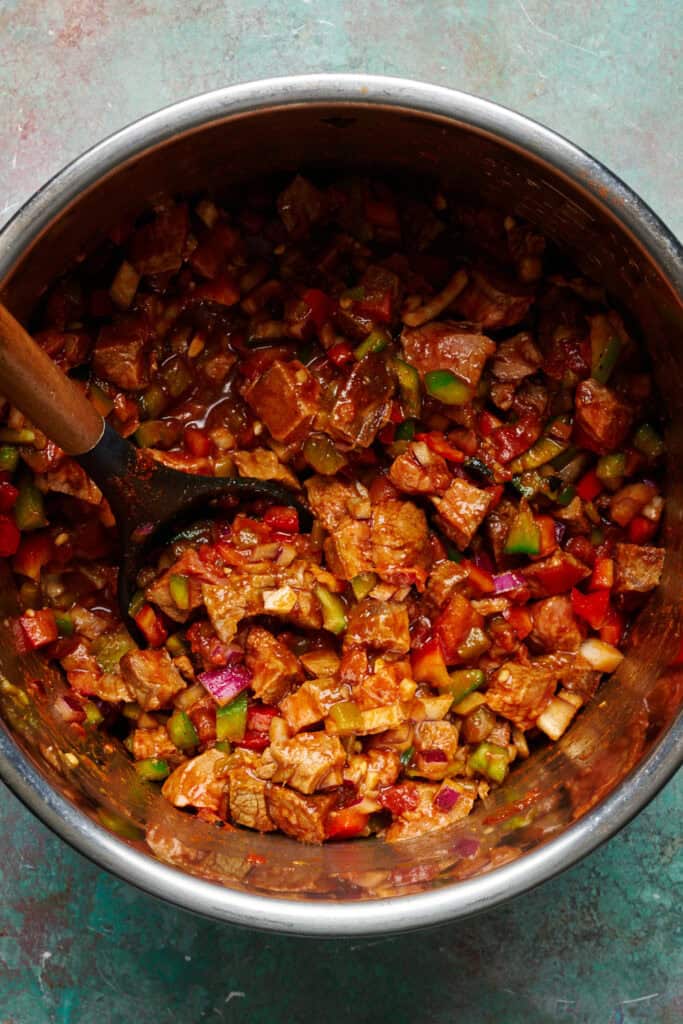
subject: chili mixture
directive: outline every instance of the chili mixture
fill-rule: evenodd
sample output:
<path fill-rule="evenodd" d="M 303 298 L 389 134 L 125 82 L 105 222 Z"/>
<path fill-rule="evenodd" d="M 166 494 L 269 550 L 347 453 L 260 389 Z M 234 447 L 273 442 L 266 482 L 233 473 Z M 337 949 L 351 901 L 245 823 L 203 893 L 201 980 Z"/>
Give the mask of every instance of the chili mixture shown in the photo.
<path fill-rule="evenodd" d="M 101 729 L 123 740 L 142 779 L 157 783 L 169 802 L 219 826 L 283 832 L 307 843 L 375 834 L 394 842 L 461 820 L 540 743 L 556 742 L 620 660 L 632 617 L 661 577 L 664 549 L 655 543 L 664 502 L 658 481 L 664 451 L 653 388 L 642 346 L 599 286 L 584 278 L 525 222 L 432 190 L 352 177 L 316 184 L 299 175 L 281 187 L 256 185 L 223 202 L 162 200 L 139 221 L 124 224 L 53 287 L 44 303 L 36 339 L 116 429 L 168 466 L 199 474 L 251 476 L 287 485 L 312 510 L 314 528 L 301 533 L 296 509 L 265 504 L 207 509 L 207 517 L 174 537 L 140 573 L 131 612 L 146 644 L 137 645 L 116 614 L 117 547 L 111 510 L 85 472 L 4 400 L 0 444 L 0 554 L 11 562 L 23 612 L 11 623 L 19 650 L 39 649 L 62 668 L 69 686 L 53 710 L 75 730 Z"/>

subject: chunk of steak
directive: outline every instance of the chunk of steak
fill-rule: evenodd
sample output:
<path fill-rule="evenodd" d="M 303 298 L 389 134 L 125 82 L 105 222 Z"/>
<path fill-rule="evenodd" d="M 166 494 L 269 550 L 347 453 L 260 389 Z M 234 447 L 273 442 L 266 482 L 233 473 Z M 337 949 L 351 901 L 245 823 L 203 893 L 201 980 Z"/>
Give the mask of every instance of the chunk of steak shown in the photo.
<path fill-rule="evenodd" d="M 661 578 L 665 555 L 665 548 L 628 544 L 616 544 L 615 557 L 615 589 L 616 593 L 627 592 L 646 592 L 658 586 Z"/>
<path fill-rule="evenodd" d="M 335 802 L 335 797 L 331 795 L 304 796 L 285 786 L 268 783 L 266 787 L 266 797 L 268 811 L 276 827 L 286 834 L 306 843 L 321 844 L 325 838 L 325 819 Z"/>
<path fill-rule="evenodd" d="M 581 580 L 590 575 L 590 569 L 568 552 L 559 549 L 550 556 L 523 568 L 521 572 L 524 577 L 533 597 L 539 598 L 548 597 L 568 592 Z"/>
<path fill-rule="evenodd" d="M 134 698 L 143 710 L 150 711 L 165 707 L 177 693 L 186 688 L 186 684 L 166 650 L 162 649 L 130 650 L 121 658 L 120 665 L 121 675 L 133 694 Z"/>
<path fill-rule="evenodd" d="M 347 518 L 365 520 L 370 518 L 371 506 L 367 489 L 358 481 L 348 483 L 336 478 L 314 475 L 305 482 L 310 508 L 315 518 L 319 520 L 326 530 L 330 532 L 336 531 Z"/>
<path fill-rule="evenodd" d="M 321 677 L 307 680 L 280 702 L 280 710 L 292 732 L 296 732 L 322 721 L 330 707 L 345 698 L 338 682 L 332 677 Z"/>
<path fill-rule="evenodd" d="M 229 766 L 229 755 L 214 749 L 210 749 L 182 764 L 172 772 L 163 784 L 162 795 L 177 807 L 186 807 L 205 808 L 216 813 L 225 812 L 225 800 Z"/>
<path fill-rule="evenodd" d="M 513 337 L 505 339 L 499 343 L 491 368 L 492 375 L 500 382 L 516 382 L 535 373 L 542 363 L 542 355 L 534 343 L 532 336 L 529 332 L 521 332 Z"/>
<path fill-rule="evenodd" d="M 423 441 L 409 443 L 407 450 L 396 458 L 390 467 L 389 478 L 398 490 L 411 494 L 443 494 L 447 489 L 451 481 L 451 476 L 444 458 L 433 452 Z"/>
<path fill-rule="evenodd" d="M 427 580 L 427 594 L 437 608 L 445 604 L 459 583 L 468 578 L 468 570 L 460 564 L 447 560 L 441 560 L 434 565 Z"/>
<path fill-rule="evenodd" d="M 311 794 L 317 790 L 340 785 L 343 780 L 343 768 L 345 760 L 345 751 L 339 739 L 322 732 L 302 732 L 291 738 L 274 742 L 264 752 L 259 775 L 274 782 L 285 783 L 305 794 Z"/>
<path fill-rule="evenodd" d="M 406 800 L 407 807 L 400 815 L 396 816 L 386 832 L 387 841 L 392 842 L 415 838 L 432 831 L 440 830 L 464 818 L 471 812 L 476 795 L 476 791 L 472 784 L 450 780 L 448 785 L 459 792 L 459 797 L 449 811 L 440 810 L 435 801 L 441 787 L 437 784 L 427 783 L 406 783 L 414 799 Z"/>
<path fill-rule="evenodd" d="M 132 735 L 133 757 L 137 760 L 143 760 L 149 758 L 163 759 L 172 762 L 176 762 L 183 756 L 173 742 L 164 726 L 157 727 L 148 729 L 136 728 Z"/>
<path fill-rule="evenodd" d="M 485 696 L 487 706 L 523 729 L 530 729 L 552 698 L 558 684 L 576 671 L 576 659 L 570 654 L 554 654 L 537 658 L 526 664 L 515 661 L 506 662 L 494 675 Z"/>
<path fill-rule="evenodd" d="M 328 432 L 336 439 L 355 446 L 368 447 L 372 444 L 378 431 L 388 416 L 390 401 L 395 389 L 395 380 L 382 353 L 370 353 L 355 364 L 348 377 L 338 390 L 334 404 L 329 414 Z"/>
<path fill-rule="evenodd" d="M 530 637 L 532 643 L 550 653 L 557 651 L 562 652 L 576 652 L 583 639 L 583 634 L 574 615 L 570 598 L 563 595 L 558 595 L 536 602 L 529 606 L 533 621 L 533 627 Z"/>
<path fill-rule="evenodd" d="M 35 486 L 44 493 L 49 491 L 66 494 L 93 505 L 99 505 L 102 500 L 102 492 L 88 476 L 78 463 L 71 459 L 65 459 L 57 468 L 35 476 Z"/>
<path fill-rule="evenodd" d="M 604 454 L 615 450 L 625 439 L 632 422 L 632 412 L 628 405 L 620 399 L 614 391 L 592 379 L 579 383 L 575 395 L 575 438 L 577 443 L 599 454 Z"/>
<path fill-rule="evenodd" d="M 151 329 L 145 318 L 131 315 L 101 327 L 93 353 L 92 364 L 94 372 L 99 376 L 123 389 L 136 391 L 144 389 L 149 383 L 149 370 L 146 349 L 151 337 Z"/>
<path fill-rule="evenodd" d="M 367 598 L 352 607 L 348 617 L 348 625 L 345 637 L 345 643 L 368 647 L 375 650 L 396 654 L 406 654 L 410 648 L 409 620 L 406 605 L 395 602 L 378 601 Z"/>
<path fill-rule="evenodd" d="M 274 452 L 264 448 L 257 448 L 251 451 L 236 451 L 231 454 L 241 476 L 251 477 L 262 480 L 272 480 L 280 482 L 294 489 L 300 489 L 301 485 L 292 471 L 278 459 Z"/>
<path fill-rule="evenodd" d="M 324 543 L 324 550 L 329 568 L 336 575 L 349 581 L 361 573 L 371 571 L 374 567 L 371 555 L 371 537 L 370 524 L 364 521 L 347 518 L 341 522 L 334 532 Z"/>
<path fill-rule="evenodd" d="M 180 269 L 188 231 L 188 217 L 187 206 L 177 205 L 159 212 L 151 222 L 137 229 L 132 236 L 130 244 L 130 260 L 138 273 L 152 275 Z"/>
<path fill-rule="evenodd" d="M 371 555 L 372 567 L 384 581 L 397 584 L 416 583 L 420 589 L 424 583 L 432 558 L 426 519 L 424 512 L 411 502 L 387 501 L 376 504 L 373 508 L 371 528 Z"/>
<path fill-rule="evenodd" d="M 251 768 L 244 766 L 230 767 L 229 776 L 229 811 L 231 820 L 236 824 L 263 832 L 273 831 L 276 827 L 269 814 L 266 798 L 267 783 L 256 776 Z"/>
<path fill-rule="evenodd" d="M 253 674 L 251 686 L 255 696 L 267 704 L 276 704 L 302 679 L 303 674 L 297 658 L 283 642 L 261 627 L 253 627 L 248 634 L 246 644 L 246 664 Z"/>
<path fill-rule="evenodd" d="M 284 362 L 276 359 L 263 373 L 243 389 L 244 398 L 263 422 L 274 439 L 288 444 L 302 440 L 310 428 L 314 416 L 318 408 L 319 384 L 299 361 Z"/>
<path fill-rule="evenodd" d="M 490 493 L 462 479 L 456 478 L 442 497 L 432 499 L 438 513 L 439 524 L 448 537 L 453 540 L 460 551 L 468 546 L 477 530 L 485 518 L 493 499 Z"/>
<path fill-rule="evenodd" d="M 467 286 L 456 299 L 455 307 L 462 316 L 486 329 L 499 329 L 517 324 L 525 317 L 534 299 L 534 290 L 506 276 L 488 270 L 484 273 L 475 269 L 470 275 L 470 280 Z"/>
<path fill-rule="evenodd" d="M 406 361 L 415 367 L 421 375 L 436 369 L 448 369 L 462 379 L 472 388 L 477 387 L 487 359 L 495 353 L 495 343 L 470 325 L 450 322 L 430 322 L 421 327 L 403 330 L 401 340 Z"/>

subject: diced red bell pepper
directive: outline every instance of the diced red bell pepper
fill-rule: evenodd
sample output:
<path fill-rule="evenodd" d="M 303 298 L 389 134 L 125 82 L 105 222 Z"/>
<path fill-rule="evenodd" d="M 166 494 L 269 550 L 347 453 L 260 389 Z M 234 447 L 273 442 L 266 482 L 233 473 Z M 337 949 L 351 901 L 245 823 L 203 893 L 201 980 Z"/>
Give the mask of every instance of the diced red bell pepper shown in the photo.
<path fill-rule="evenodd" d="M 22 536 L 12 563 L 14 572 L 27 576 L 37 582 L 40 578 L 41 570 L 53 557 L 54 547 L 52 538 L 48 532 L 37 532 Z"/>
<path fill-rule="evenodd" d="M 489 506 L 489 512 L 493 511 L 499 505 L 504 493 L 504 486 L 501 484 L 495 484 L 484 489 L 491 495 L 491 503 Z"/>
<path fill-rule="evenodd" d="M 134 617 L 136 624 L 151 647 L 159 647 L 167 640 L 167 631 L 161 618 L 150 604 L 144 603 Z"/>
<path fill-rule="evenodd" d="M 415 435 L 415 440 L 424 442 L 432 452 L 441 456 L 448 461 L 456 463 L 462 463 L 465 458 L 464 453 L 450 444 L 442 433 L 434 431 L 427 433 L 420 433 Z"/>
<path fill-rule="evenodd" d="M 378 438 L 381 443 L 386 445 L 390 445 L 395 441 L 396 427 L 395 423 L 389 423 L 378 433 Z"/>
<path fill-rule="evenodd" d="M 365 216 L 369 223 L 375 226 L 390 230 L 398 230 L 400 225 L 397 211 L 395 206 L 391 203 L 370 198 L 365 199 Z"/>
<path fill-rule="evenodd" d="M 353 311 L 361 315 L 370 319 L 375 323 L 390 324 L 393 318 L 392 303 L 392 293 L 389 291 L 376 295 L 371 295 L 359 300 L 354 301 L 353 306 Z"/>
<path fill-rule="evenodd" d="M 474 613 L 470 602 L 462 595 L 455 591 L 434 623 L 435 632 L 440 644 L 446 664 L 455 664 L 458 660 L 458 649 L 462 644 L 467 636 L 473 624 Z"/>
<path fill-rule="evenodd" d="M 269 733 L 252 730 L 247 730 L 242 740 L 235 744 L 236 746 L 257 752 L 261 752 L 269 746 L 270 742 Z"/>
<path fill-rule="evenodd" d="M 413 650 L 411 654 L 411 661 L 413 676 L 416 682 L 428 682 L 438 687 L 448 687 L 450 681 L 443 652 L 438 637 L 431 637 L 417 649 Z"/>
<path fill-rule="evenodd" d="M 19 489 L 5 479 L 0 482 L 0 513 L 7 513 L 13 508 L 16 502 L 19 493 Z"/>
<path fill-rule="evenodd" d="M 379 794 L 379 801 L 383 807 L 394 815 L 400 815 L 410 810 L 415 810 L 419 803 L 419 796 L 417 788 L 415 784 L 411 782 L 405 782 L 382 789 Z"/>
<path fill-rule="evenodd" d="M 590 591 L 607 589 L 608 590 L 612 588 L 614 583 L 614 563 L 613 559 L 601 556 L 596 559 L 589 585 Z"/>
<path fill-rule="evenodd" d="M 585 620 L 594 629 L 599 630 L 604 622 L 609 608 L 610 594 L 608 590 L 598 590 L 586 595 L 573 587 L 571 594 L 571 602 L 574 613 Z"/>
<path fill-rule="evenodd" d="M 350 806 L 330 812 L 326 820 L 326 839 L 339 839 L 350 838 L 360 835 L 368 825 L 369 814 L 354 806 Z"/>
<path fill-rule="evenodd" d="M 271 529 L 267 522 L 263 521 L 259 521 L 239 512 L 233 519 L 232 528 L 232 535 L 236 537 L 243 531 L 255 534 L 261 542 L 267 542 L 272 538 Z"/>
<path fill-rule="evenodd" d="M 271 506 L 264 514 L 263 519 L 270 529 L 277 533 L 291 534 L 295 534 L 299 532 L 299 521 L 296 509 L 288 506 Z"/>
<path fill-rule="evenodd" d="M 247 712 L 246 725 L 247 732 L 251 731 L 269 734 L 271 720 L 279 715 L 278 708 L 270 705 L 266 705 L 259 703 L 255 703 L 248 706 Z"/>
<path fill-rule="evenodd" d="M 332 346 L 327 352 L 328 359 L 337 367 L 341 367 L 355 361 L 355 357 L 353 349 L 347 342 L 339 342 Z"/>
<path fill-rule="evenodd" d="M 576 492 L 581 499 L 588 502 L 592 501 L 603 491 L 603 485 L 597 475 L 596 470 L 589 470 L 576 485 Z"/>
<path fill-rule="evenodd" d="M 506 463 L 527 451 L 538 439 L 541 433 L 542 427 L 539 419 L 528 417 L 519 420 L 517 423 L 500 427 L 491 433 L 491 441 L 494 446 L 498 458 L 501 462 Z"/>
<path fill-rule="evenodd" d="M 639 544 L 645 544 L 653 538 L 658 528 L 658 524 L 642 516 L 638 515 L 633 518 L 628 526 L 628 535 L 630 543 Z"/>
<path fill-rule="evenodd" d="M 318 332 L 330 318 L 334 308 L 334 302 L 321 289 L 308 289 L 303 292 L 302 299 L 309 307 L 311 311 L 311 317 Z"/>
<path fill-rule="evenodd" d="M 609 609 L 600 629 L 600 639 L 605 642 L 617 647 L 619 646 L 623 636 L 625 625 L 622 615 L 612 606 Z"/>
<path fill-rule="evenodd" d="M 43 609 L 34 612 L 31 616 L 27 614 L 20 616 L 19 620 L 26 639 L 26 644 L 29 649 L 37 649 L 45 646 L 56 640 L 58 636 L 58 632 L 55 615 L 52 609 Z"/>
<path fill-rule="evenodd" d="M 490 437 L 494 431 L 502 426 L 501 420 L 489 412 L 485 410 L 480 413 L 478 420 L 478 433 L 485 438 Z"/>
<path fill-rule="evenodd" d="M 540 531 L 540 546 L 539 557 L 544 557 L 550 555 L 557 547 L 557 536 L 555 526 L 555 521 L 552 517 L 543 515 L 538 515 L 533 518 Z"/>
<path fill-rule="evenodd" d="M 21 534 L 14 521 L 10 516 L 4 515 L 0 515 L 0 557 L 10 557 L 16 554 L 20 544 L 21 538 Z"/>
<path fill-rule="evenodd" d="M 468 561 L 463 563 L 468 572 L 469 581 L 475 591 L 481 596 L 495 592 L 495 586 L 493 576 L 489 571 Z"/>
<path fill-rule="evenodd" d="M 213 447 L 213 442 L 201 428 L 193 426 L 186 426 L 184 432 L 184 444 L 188 452 L 192 455 L 198 457 L 205 457 L 210 455 Z"/>
<path fill-rule="evenodd" d="M 533 628 L 533 620 L 531 615 L 527 608 L 515 606 L 512 606 L 503 613 L 504 618 L 512 627 L 517 635 L 518 639 L 522 641 L 530 634 Z"/>
<path fill-rule="evenodd" d="M 566 551 L 589 566 L 593 566 L 597 557 L 595 547 L 587 537 L 582 536 L 571 537 L 565 546 Z"/>
<path fill-rule="evenodd" d="M 544 563 L 543 561 L 533 563 L 524 571 L 531 585 L 545 597 L 558 595 L 568 592 L 582 580 L 586 575 L 584 566 L 565 556 L 564 552 L 557 552 Z"/>
<path fill-rule="evenodd" d="M 680 644 L 677 653 L 669 664 L 673 667 L 683 665 L 683 637 L 681 637 Z"/>

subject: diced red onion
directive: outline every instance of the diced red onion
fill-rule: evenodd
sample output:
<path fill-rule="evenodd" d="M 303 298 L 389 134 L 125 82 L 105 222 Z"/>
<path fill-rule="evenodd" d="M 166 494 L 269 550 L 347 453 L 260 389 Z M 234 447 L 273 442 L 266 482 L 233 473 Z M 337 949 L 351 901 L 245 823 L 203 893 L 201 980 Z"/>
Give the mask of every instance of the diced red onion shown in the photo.
<path fill-rule="evenodd" d="M 229 664 L 224 667 L 218 668 L 201 674 L 197 677 L 200 682 L 220 705 L 227 704 L 251 684 L 253 676 L 251 671 L 244 665 L 236 664 Z"/>
<path fill-rule="evenodd" d="M 460 794 L 454 789 L 448 786 L 441 789 L 435 798 L 434 802 L 436 807 L 440 810 L 446 812 L 453 808 L 460 798 Z"/>
<path fill-rule="evenodd" d="M 453 852 L 462 857 L 470 857 L 475 856 L 478 852 L 480 847 L 480 843 L 478 840 L 471 837 L 463 837 L 454 844 Z"/>
<path fill-rule="evenodd" d="M 75 698 L 68 694 L 64 694 L 56 698 L 53 707 L 55 713 L 64 723 L 79 723 L 85 720 L 86 714 L 82 704 Z"/>
<path fill-rule="evenodd" d="M 448 760 L 447 756 L 443 750 L 434 748 L 422 751 L 420 756 L 425 763 L 440 763 L 445 762 Z"/>
<path fill-rule="evenodd" d="M 567 528 L 565 523 L 555 520 L 554 524 L 555 536 L 557 544 L 561 545 L 566 533 Z"/>
<path fill-rule="evenodd" d="M 525 579 L 519 572 L 510 571 L 495 576 L 493 581 L 496 594 L 502 594 L 519 589 L 525 585 Z"/>

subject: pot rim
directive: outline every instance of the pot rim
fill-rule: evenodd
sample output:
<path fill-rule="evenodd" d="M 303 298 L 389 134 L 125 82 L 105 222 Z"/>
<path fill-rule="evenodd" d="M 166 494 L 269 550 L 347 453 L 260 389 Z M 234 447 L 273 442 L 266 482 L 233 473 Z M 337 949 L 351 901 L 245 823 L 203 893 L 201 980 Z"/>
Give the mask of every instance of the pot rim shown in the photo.
<path fill-rule="evenodd" d="M 361 901 L 335 902 L 283 899 L 246 893 L 201 880 L 160 862 L 123 843 L 58 794 L 15 743 L 5 725 L 0 731 L 0 777 L 38 818 L 90 860 L 150 894 L 192 911 L 238 925 L 293 934 L 324 937 L 384 934 L 434 925 L 475 914 L 528 890 L 568 868 L 612 836 L 643 808 L 675 772 L 683 757 L 683 714 L 636 768 L 609 795 L 565 831 L 536 850 L 485 875 L 415 895 Z M 296 104 L 347 104 L 398 107 L 456 122 L 512 145 L 551 165 L 590 195 L 594 203 L 608 210 L 645 250 L 677 293 L 683 295 L 683 249 L 668 228 L 627 185 L 594 158 L 547 127 L 490 101 L 443 87 L 400 78 L 355 74 L 318 74 L 264 79 L 219 89 L 167 106 L 128 125 L 76 158 L 35 193 L 0 231 L 0 281 L 49 224 L 86 189 L 126 161 L 176 136 L 237 115 Z"/>

